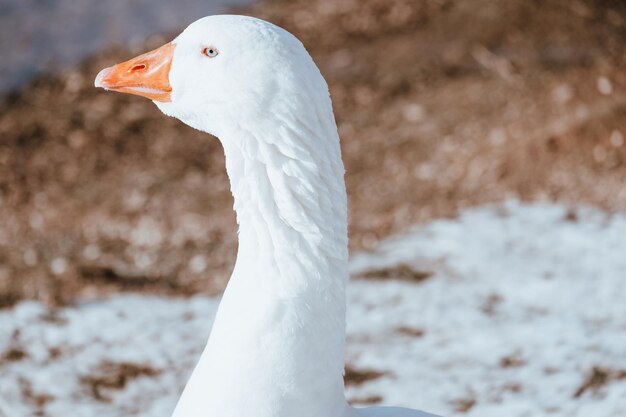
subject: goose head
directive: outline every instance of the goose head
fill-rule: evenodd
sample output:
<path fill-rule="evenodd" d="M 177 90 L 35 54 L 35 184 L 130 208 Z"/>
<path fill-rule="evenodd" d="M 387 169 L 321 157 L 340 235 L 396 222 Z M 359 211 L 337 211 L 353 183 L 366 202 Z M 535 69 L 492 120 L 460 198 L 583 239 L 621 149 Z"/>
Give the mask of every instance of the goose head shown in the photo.
<path fill-rule="evenodd" d="M 310 106 L 311 101 L 328 100 L 328 88 L 319 71 L 299 40 L 284 29 L 259 19 L 244 16 L 218 15 L 203 18 L 193 23 L 171 42 L 159 48 L 127 61 L 102 70 L 96 77 L 95 86 L 149 98 L 166 114 L 177 118 L 191 126 L 219 137 L 236 127 L 250 130 L 263 129 L 263 122 L 282 113 L 298 110 L 298 106 Z"/>

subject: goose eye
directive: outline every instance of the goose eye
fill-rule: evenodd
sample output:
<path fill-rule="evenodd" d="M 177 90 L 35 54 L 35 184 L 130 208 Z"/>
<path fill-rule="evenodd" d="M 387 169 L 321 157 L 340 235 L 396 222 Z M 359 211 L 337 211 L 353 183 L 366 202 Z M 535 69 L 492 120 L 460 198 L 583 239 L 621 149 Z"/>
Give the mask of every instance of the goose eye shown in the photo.
<path fill-rule="evenodd" d="M 202 53 L 206 56 L 210 58 L 212 58 L 218 55 L 218 51 L 216 48 L 212 47 L 206 47 L 202 49 Z"/>

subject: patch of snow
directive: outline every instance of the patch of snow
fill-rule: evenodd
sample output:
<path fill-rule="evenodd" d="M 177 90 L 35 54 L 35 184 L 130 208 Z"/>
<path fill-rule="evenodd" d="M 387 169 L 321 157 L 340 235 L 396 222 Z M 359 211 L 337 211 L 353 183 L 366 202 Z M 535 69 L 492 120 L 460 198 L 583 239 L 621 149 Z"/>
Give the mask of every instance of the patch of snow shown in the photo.
<path fill-rule="evenodd" d="M 353 369 L 384 372 L 383 376 L 347 387 L 348 398 L 359 402 L 373 402 L 418 408 L 448 416 L 515 417 L 546 415 L 562 417 L 621 417 L 626 416 L 626 214 L 611 215 L 589 209 L 579 209 L 575 216 L 559 205 L 512 203 L 471 210 L 453 220 L 437 221 L 386 241 L 374 251 L 354 255 L 351 265 L 353 276 L 383 274 L 381 279 L 353 279 L 348 289 L 348 362 Z M 121 295 L 109 299 L 52 312 L 35 302 L 23 302 L 11 309 L 0 312 L 0 416 L 99 417 L 168 417 L 207 339 L 219 298 L 171 299 L 139 295 Z M 123 376 L 107 374 L 106 364 L 130 365 L 151 370 Z M 430 272 L 432 276 L 413 281 L 392 279 L 400 265 L 405 270 Z"/>

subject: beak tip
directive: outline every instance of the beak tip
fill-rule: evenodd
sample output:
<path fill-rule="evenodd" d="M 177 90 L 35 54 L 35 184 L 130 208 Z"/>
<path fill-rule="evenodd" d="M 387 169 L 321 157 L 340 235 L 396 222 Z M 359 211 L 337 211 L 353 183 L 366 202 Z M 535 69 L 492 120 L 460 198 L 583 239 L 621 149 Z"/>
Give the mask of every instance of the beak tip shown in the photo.
<path fill-rule="evenodd" d="M 102 88 L 106 89 L 107 87 L 105 81 L 106 76 L 108 75 L 109 69 L 110 68 L 105 68 L 98 73 L 95 79 L 94 84 L 95 87 Z"/>

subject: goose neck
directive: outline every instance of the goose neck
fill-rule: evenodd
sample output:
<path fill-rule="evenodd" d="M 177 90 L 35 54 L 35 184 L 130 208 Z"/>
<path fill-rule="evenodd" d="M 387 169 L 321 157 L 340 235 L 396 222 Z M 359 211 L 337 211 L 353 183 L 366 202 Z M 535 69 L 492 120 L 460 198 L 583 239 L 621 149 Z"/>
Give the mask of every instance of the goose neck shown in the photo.
<path fill-rule="evenodd" d="M 324 142 L 319 142 L 311 149 L 299 149 L 295 138 L 279 141 L 248 137 L 243 141 L 223 141 L 239 229 L 239 249 L 235 269 L 222 299 L 207 346 L 179 404 L 180 416 L 194 404 L 209 415 L 224 416 L 248 415 L 252 409 L 258 417 L 301 417 L 344 416 L 348 407 L 344 397 L 343 380 L 345 333 L 345 286 L 347 275 L 346 199 L 341 158 L 336 131 Z"/>

